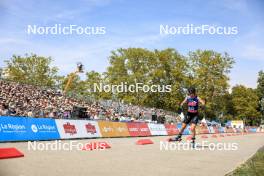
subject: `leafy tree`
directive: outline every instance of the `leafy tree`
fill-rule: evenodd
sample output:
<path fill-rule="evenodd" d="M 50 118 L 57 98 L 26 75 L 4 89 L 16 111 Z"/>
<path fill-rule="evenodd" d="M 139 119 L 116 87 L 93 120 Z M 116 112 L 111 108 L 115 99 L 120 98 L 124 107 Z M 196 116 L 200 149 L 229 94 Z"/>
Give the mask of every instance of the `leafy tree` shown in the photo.
<path fill-rule="evenodd" d="M 90 71 L 92 72 L 87 72 L 86 75 L 85 85 L 87 89 L 87 96 L 91 96 L 93 98 L 97 100 L 104 99 L 111 99 L 112 97 L 112 96 L 111 92 L 100 92 L 100 90 L 97 90 L 97 87 L 99 87 L 100 89 L 100 84 L 103 85 L 107 84 L 105 79 L 102 74 L 99 73 L 94 71 Z M 96 87 L 94 86 L 98 86 Z"/>
<path fill-rule="evenodd" d="M 3 77 L 3 68 L 0 68 L 0 79 L 4 78 Z"/>
<path fill-rule="evenodd" d="M 61 76 L 61 81 L 62 87 L 61 85 L 62 90 L 65 90 L 66 85 L 71 76 L 71 82 L 68 87 L 66 92 L 64 93 L 71 94 L 75 94 L 80 96 L 81 95 L 85 95 L 87 90 L 85 85 L 85 81 L 81 80 L 79 75 L 71 73 L 66 76 L 62 77 Z"/>
<path fill-rule="evenodd" d="M 129 92 L 123 93 L 119 93 L 118 97 L 126 102 L 141 105 L 160 108 L 173 110 L 177 110 L 176 109 L 179 103 L 183 98 L 181 92 L 181 88 L 185 79 L 185 75 L 187 70 L 187 63 L 183 56 L 180 55 L 176 50 L 169 48 L 161 51 L 157 50 L 152 51 L 140 48 L 130 48 L 126 49 L 120 49 L 113 51 L 110 57 L 110 66 L 109 66 L 106 74 L 110 84 L 120 84 L 121 82 L 125 82 L 128 84 L 142 83 L 149 86 L 154 85 L 164 86 L 167 85 L 171 85 L 172 91 L 170 92 L 137 92 L 133 93 Z"/>
<path fill-rule="evenodd" d="M 224 101 L 223 97 L 228 93 L 229 84 L 228 83 L 229 79 L 228 75 L 234 63 L 234 59 L 226 53 L 223 54 L 215 52 L 211 50 L 197 50 L 197 51 L 189 53 L 190 70 L 189 72 L 190 78 L 189 82 L 190 86 L 194 86 L 197 87 L 199 95 L 206 100 L 207 106 L 207 117 L 212 118 L 218 117 L 219 115 L 223 113 L 224 109 Z"/>
<path fill-rule="evenodd" d="M 149 76 L 150 78 L 150 83 L 153 84 L 162 86 L 167 85 L 171 85 L 171 92 L 158 92 L 154 93 L 150 92 L 148 97 L 147 102 L 153 102 L 150 105 L 155 107 L 169 110 L 173 110 L 175 111 L 178 107 L 180 103 L 184 98 L 183 89 L 186 86 L 187 78 L 188 65 L 186 59 L 181 55 L 174 49 L 170 48 L 163 50 L 154 50 L 154 55 L 155 59 L 149 60 L 152 61 L 148 64 L 150 72 Z"/>
<path fill-rule="evenodd" d="M 42 86 L 53 86 L 55 83 L 57 77 L 57 73 L 58 69 L 56 67 L 52 67 L 51 65 L 52 59 L 49 57 L 37 56 L 36 54 L 32 54 L 30 55 L 26 54 L 25 57 L 17 56 L 18 55 L 13 55 L 11 59 L 5 61 L 7 65 L 5 69 L 7 78 L 7 79 L 18 82 L 35 85 Z"/>
<path fill-rule="evenodd" d="M 239 85 L 232 88 L 232 100 L 234 111 L 234 118 L 237 119 L 243 120 L 249 125 L 255 125 L 260 123 L 260 113 L 261 112 L 257 111 L 258 105 L 258 98 L 256 90 L 249 88 L 244 87 L 246 86 Z"/>
<path fill-rule="evenodd" d="M 122 83 L 126 83 L 127 85 L 131 85 L 137 83 L 141 83 L 146 84 L 148 81 L 148 66 L 147 64 L 149 59 L 153 58 L 153 57 L 151 52 L 145 49 L 139 48 L 132 48 L 124 49 L 120 48 L 119 50 L 113 51 L 111 56 L 110 57 L 110 65 L 107 69 L 106 76 L 109 84 L 116 85 L 118 85 Z M 130 92 L 126 92 L 122 93 L 117 93 L 113 96 L 117 96 L 117 98 L 122 99 L 126 102 L 129 103 L 137 104 L 142 105 L 144 104 L 144 99 L 146 98 L 146 94 L 141 93 L 137 92 L 132 93 Z"/>
<path fill-rule="evenodd" d="M 260 71 L 258 75 L 258 82 L 257 80 L 258 83 L 257 88 L 258 94 L 260 98 L 264 98 L 264 72 L 262 71 Z"/>
<path fill-rule="evenodd" d="M 257 91 L 259 98 L 259 109 L 262 114 L 262 118 L 264 122 L 264 72 L 262 71 L 260 71 L 258 76 L 258 80 Z"/>

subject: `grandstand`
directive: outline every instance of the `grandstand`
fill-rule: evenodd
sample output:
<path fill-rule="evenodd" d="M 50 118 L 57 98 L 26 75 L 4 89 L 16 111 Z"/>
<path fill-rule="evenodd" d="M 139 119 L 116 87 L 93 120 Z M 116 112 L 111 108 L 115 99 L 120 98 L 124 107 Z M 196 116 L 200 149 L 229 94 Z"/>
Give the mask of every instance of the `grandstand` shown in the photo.
<path fill-rule="evenodd" d="M 119 102 L 115 102 L 108 100 L 95 101 L 92 103 L 86 99 L 71 96 L 71 97 L 59 90 L 48 88 L 43 88 L 36 86 L 23 84 L 4 80 L 0 80 L 0 105 L 1 103 L 0 115 L 5 116 L 14 116 L 44 118 L 56 118 L 63 119 L 80 118 L 74 112 L 75 107 L 81 108 L 85 108 L 85 115 L 81 117 L 85 119 L 102 120 L 127 121 L 135 120 L 148 121 L 150 122 L 152 113 L 155 111 L 158 117 L 162 116 L 166 117 L 167 121 L 174 122 L 178 114 L 175 113 L 153 108 L 148 108 L 137 106 L 123 104 Z"/>

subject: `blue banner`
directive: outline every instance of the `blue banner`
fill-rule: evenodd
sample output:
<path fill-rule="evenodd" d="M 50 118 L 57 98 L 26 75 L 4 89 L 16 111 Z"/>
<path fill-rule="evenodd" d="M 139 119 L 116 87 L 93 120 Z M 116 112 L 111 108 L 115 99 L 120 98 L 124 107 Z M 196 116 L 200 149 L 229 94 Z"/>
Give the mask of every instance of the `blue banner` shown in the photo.
<path fill-rule="evenodd" d="M 45 140 L 60 139 L 60 136 L 54 119 L 42 118 L 17 117 L 14 117 L 0 116 L 0 142 L 9 141 L 14 141 L 35 140 Z"/>

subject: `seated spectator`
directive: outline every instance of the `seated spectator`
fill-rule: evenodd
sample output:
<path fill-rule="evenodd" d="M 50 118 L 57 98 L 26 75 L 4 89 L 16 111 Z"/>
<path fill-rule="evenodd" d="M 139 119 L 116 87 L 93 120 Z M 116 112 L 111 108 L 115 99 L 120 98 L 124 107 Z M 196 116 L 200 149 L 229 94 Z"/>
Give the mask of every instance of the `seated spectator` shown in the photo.
<path fill-rule="evenodd" d="M 1 116 L 5 116 L 9 115 L 9 113 L 8 106 L 6 104 L 2 104 L 1 106 L 0 113 Z"/>

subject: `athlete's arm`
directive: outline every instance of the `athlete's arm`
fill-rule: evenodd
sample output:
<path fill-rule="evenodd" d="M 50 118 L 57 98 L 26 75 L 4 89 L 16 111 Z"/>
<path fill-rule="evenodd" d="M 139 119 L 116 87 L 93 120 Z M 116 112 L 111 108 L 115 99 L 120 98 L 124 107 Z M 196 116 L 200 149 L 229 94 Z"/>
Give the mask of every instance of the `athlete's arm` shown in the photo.
<path fill-rule="evenodd" d="M 181 108 L 187 101 L 187 96 L 182 103 L 180 104 Z"/>
<path fill-rule="evenodd" d="M 205 105 L 205 101 L 199 97 L 198 96 L 199 103 L 201 103 L 204 107 Z"/>

